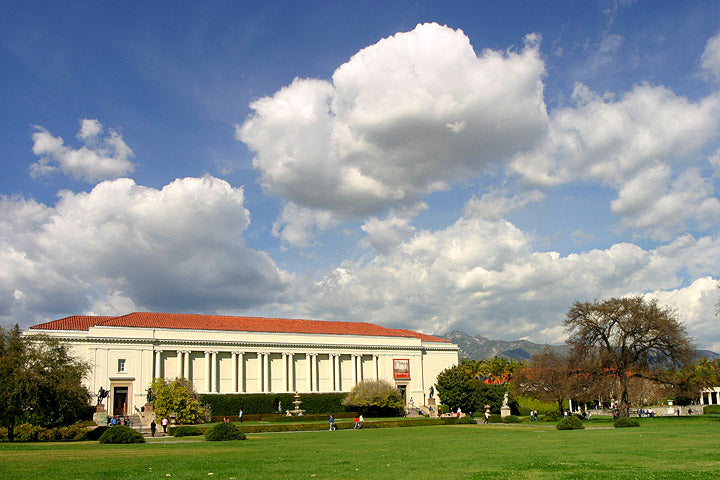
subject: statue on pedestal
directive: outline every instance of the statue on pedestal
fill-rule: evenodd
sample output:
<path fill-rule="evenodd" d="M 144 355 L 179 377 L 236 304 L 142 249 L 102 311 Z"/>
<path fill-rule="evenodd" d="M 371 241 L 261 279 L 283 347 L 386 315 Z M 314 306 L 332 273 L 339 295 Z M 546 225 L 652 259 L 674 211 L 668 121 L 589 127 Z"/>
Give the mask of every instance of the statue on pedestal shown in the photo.
<path fill-rule="evenodd" d="M 156 397 L 154 393 L 151 388 L 147 388 L 146 390 L 147 392 L 146 399 L 146 403 L 148 404 L 152 403 L 155 399 Z"/>
<path fill-rule="evenodd" d="M 104 399 L 109 395 L 109 391 L 105 389 L 101 386 L 97 394 L 97 405 L 101 405 Z"/>
<path fill-rule="evenodd" d="M 429 398 L 433 398 L 434 392 L 434 387 L 431 385 L 429 389 Z"/>

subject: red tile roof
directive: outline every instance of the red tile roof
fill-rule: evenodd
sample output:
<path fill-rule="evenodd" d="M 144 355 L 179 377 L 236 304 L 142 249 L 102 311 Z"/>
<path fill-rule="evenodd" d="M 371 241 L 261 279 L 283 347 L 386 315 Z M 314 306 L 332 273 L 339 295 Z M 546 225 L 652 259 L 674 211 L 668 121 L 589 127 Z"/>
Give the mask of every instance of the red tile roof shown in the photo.
<path fill-rule="evenodd" d="M 294 319 L 187 314 L 137 312 L 118 317 L 106 316 L 72 316 L 30 327 L 31 329 L 54 330 L 81 330 L 88 331 L 91 326 L 130 327 L 176 329 L 257 332 L 292 333 L 346 335 L 400 337 L 414 337 L 423 341 L 451 343 L 449 340 L 404 329 L 392 329 L 369 323 L 358 322 L 325 321 Z"/>

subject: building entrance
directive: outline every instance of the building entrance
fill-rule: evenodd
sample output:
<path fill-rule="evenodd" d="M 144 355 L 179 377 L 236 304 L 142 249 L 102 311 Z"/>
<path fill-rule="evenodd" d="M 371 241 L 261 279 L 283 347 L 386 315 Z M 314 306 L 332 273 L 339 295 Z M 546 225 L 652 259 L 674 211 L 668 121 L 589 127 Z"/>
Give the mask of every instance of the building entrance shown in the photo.
<path fill-rule="evenodd" d="M 128 387 L 113 387 L 113 415 L 126 415 L 127 411 Z"/>

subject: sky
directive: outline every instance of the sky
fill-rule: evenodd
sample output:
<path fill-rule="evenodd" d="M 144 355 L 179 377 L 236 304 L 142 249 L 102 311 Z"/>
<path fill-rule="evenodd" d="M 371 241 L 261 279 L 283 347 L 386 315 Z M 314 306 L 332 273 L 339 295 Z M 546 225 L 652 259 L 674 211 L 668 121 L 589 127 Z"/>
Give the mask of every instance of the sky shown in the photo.
<path fill-rule="evenodd" d="M 121 315 L 135 311 L 185 312 L 369 322 L 441 335 L 456 330 L 497 339 L 560 343 L 567 337 L 562 321 L 573 303 L 640 294 L 675 312 L 699 347 L 720 351 L 720 322 L 717 315 L 720 244 L 720 6 L 717 1 L 409 1 L 45 2 L 8 0 L 0 6 L 0 325 L 22 327 L 75 314 Z"/>

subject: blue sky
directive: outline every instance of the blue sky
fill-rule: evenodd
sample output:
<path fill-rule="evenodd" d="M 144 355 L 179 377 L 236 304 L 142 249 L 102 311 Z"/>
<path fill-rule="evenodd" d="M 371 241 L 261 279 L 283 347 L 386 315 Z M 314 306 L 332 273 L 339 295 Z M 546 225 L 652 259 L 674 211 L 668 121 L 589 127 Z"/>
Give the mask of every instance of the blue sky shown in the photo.
<path fill-rule="evenodd" d="M 572 302 L 640 294 L 673 308 L 701 347 L 720 350 L 720 328 L 717 321 L 720 206 L 720 8 L 717 2 L 637 1 L 581 2 L 4 2 L 0 9 L 0 153 L 0 323 L 26 325 L 74 314 L 122 314 L 140 310 L 273 316 L 369 322 L 439 334 L 457 329 L 494 338 L 562 342 L 562 320 Z"/>

